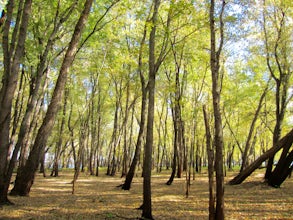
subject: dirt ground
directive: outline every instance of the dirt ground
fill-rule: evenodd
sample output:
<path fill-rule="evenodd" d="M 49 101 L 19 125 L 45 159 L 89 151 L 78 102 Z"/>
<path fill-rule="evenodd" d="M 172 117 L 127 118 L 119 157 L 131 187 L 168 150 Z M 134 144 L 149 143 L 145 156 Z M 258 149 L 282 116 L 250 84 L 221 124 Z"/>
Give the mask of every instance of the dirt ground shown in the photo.
<path fill-rule="evenodd" d="M 135 177 L 130 191 L 125 191 L 115 187 L 124 182 L 118 175 L 115 177 L 110 177 L 103 175 L 99 177 L 90 176 L 86 174 L 81 174 L 77 182 L 75 195 L 71 195 L 72 184 L 71 184 L 73 173 L 67 172 L 60 172 L 60 177 L 55 178 L 51 177 L 44 178 L 40 175 L 38 175 L 32 188 L 30 197 L 9 197 L 16 204 L 13 206 L 8 206 L 0 207 L 0 219 L 25 219 L 29 220 L 36 219 L 66 219 L 70 220 L 87 219 L 138 219 L 141 215 L 141 211 L 136 209 L 142 204 L 142 177 Z M 245 181 L 243 184 L 235 186 L 225 185 L 225 219 L 293 219 L 293 178 L 286 180 L 282 187 L 277 189 L 268 186 L 262 182 L 264 176 L 258 171 Z M 185 178 L 179 179 L 175 179 L 171 187 L 165 184 L 169 176 L 169 172 L 165 172 L 161 174 L 154 173 L 152 177 L 152 193 L 153 217 L 158 220 L 208 219 L 208 183 L 207 174 L 197 174 L 195 178 L 192 182 L 190 195 L 187 199 L 185 196 Z M 228 181 L 235 174 L 231 173 L 224 181 Z"/>

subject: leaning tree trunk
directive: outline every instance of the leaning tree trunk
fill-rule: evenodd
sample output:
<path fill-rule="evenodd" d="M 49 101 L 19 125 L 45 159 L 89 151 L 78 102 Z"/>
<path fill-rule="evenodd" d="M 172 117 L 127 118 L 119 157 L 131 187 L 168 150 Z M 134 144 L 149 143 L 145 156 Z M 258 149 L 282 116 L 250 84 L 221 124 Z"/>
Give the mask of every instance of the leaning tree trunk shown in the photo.
<path fill-rule="evenodd" d="M 146 34 L 146 30 L 147 26 L 145 25 L 142 39 L 140 45 L 138 63 L 138 68 L 140 76 L 141 86 L 142 97 L 141 106 L 141 113 L 140 118 L 139 133 L 137 139 L 134 157 L 133 158 L 128 172 L 124 183 L 122 186 L 122 189 L 127 190 L 129 190 L 133 179 L 136 167 L 140 157 L 141 147 L 143 140 L 143 136 L 145 128 L 146 104 L 147 106 L 147 92 L 145 80 L 142 70 L 142 59 L 143 47 L 145 44 Z"/>
<path fill-rule="evenodd" d="M 9 185 L 11 177 L 11 169 L 7 167 L 14 165 L 14 160 L 10 165 L 8 164 L 10 140 L 10 129 L 12 105 L 14 95 L 17 85 L 18 78 L 21 60 L 24 54 L 24 47 L 27 33 L 27 29 L 31 12 L 32 0 L 20 1 L 18 6 L 19 8 L 16 21 L 14 25 L 14 29 L 11 38 L 11 42 L 9 42 L 10 30 L 14 7 L 14 1 L 12 0 L 7 2 L 7 17 L 3 29 L 3 38 L 2 42 L 4 71 L 2 79 L 2 86 L 0 92 L 0 204 L 11 204 L 7 197 Z"/>
<path fill-rule="evenodd" d="M 253 172 L 258 168 L 259 168 L 262 163 L 273 155 L 275 155 L 280 149 L 285 148 L 289 148 L 292 146 L 293 140 L 293 128 L 290 132 L 279 141 L 270 149 L 263 154 L 255 161 L 246 168 L 229 182 L 230 185 L 233 185 L 240 184 Z"/>
<path fill-rule="evenodd" d="M 179 143 L 178 136 L 178 123 L 176 121 L 176 115 L 175 110 L 172 110 L 173 119 L 174 133 L 174 140 L 173 147 L 174 145 L 173 155 L 172 170 L 171 175 L 169 179 L 166 184 L 169 185 L 171 185 L 173 182 L 175 176 L 177 164 L 178 150 L 178 141 Z"/>
<path fill-rule="evenodd" d="M 288 155 L 288 156 L 283 159 L 279 161 L 276 167 L 272 173 L 269 179 L 268 178 L 268 183 L 269 185 L 277 188 L 281 186 L 281 185 L 291 173 L 293 168 L 292 162 L 293 164 L 293 151 L 291 151 Z"/>
<path fill-rule="evenodd" d="M 247 168 L 248 162 L 248 153 L 251 147 L 251 141 L 253 136 L 253 132 L 259 115 L 262 105 L 264 99 L 267 93 L 269 87 L 269 83 L 268 83 L 265 89 L 262 94 L 258 104 L 257 109 L 254 115 L 254 117 L 251 123 L 248 135 L 246 141 L 244 150 L 242 156 L 242 166 L 241 164 L 240 173 L 246 166 Z"/>
<path fill-rule="evenodd" d="M 59 175 L 59 162 L 61 155 L 62 151 L 62 147 L 63 137 L 62 135 L 64 131 L 65 123 L 65 119 L 67 107 L 67 100 L 69 91 L 67 89 L 65 92 L 64 99 L 63 110 L 61 122 L 58 141 L 56 144 L 55 155 L 54 161 L 53 168 L 51 172 L 50 176 L 58 177 Z"/>
<path fill-rule="evenodd" d="M 38 132 L 27 162 L 21 174 L 17 175 L 14 187 L 11 192 L 12 195 L 16 195 L 25 196 L 29 194 L 32 185 L 35 177 L 35 173 L 39 164 L 40 156 L 42 150 L 45 146 L 48 138 L 52 130 L 57 113 L 60 107 L 69 69 L 73 62 L 75 57 L 82 30 L 87 20 L 93 0 L 86 0 L 83 11 L 82 12 L 77 23 L 69 45 L 64 58 L 57 81 L 48 109 L 43 122 Z"/>
<path fill-rule="evenodd" d="M 281 9 L 276 5 L 274 9 L 276 13 L 275 16 L 270 16 L 270 11 L 266 11 L 267 6 L 265 1 L 263 1 L 263 28 L 266 53 L 266 60 L 268 69 L 271 75 L 274 80 L 276 85 L 275 92 L 275 103 L 276 111 L 275 109 L 276 122 L 275 127 L 273 133 L 273 146 L 279 141 L 281 134 L 283 121 L 285 116 L 288 103 L 288 92 L 290 84 L 290 79 L 292 75 L 292 70 L 287 60 L 290 59 L 288 54 L 283 52 L 288 50 L 291 44 L 286 44 L 284 40 L 287 38 L 285 29 L 287 28 L 287 24 L 288 16 L 286 11 Z M 267 167 L 265 175 L 265 180 L 269 180 L 272 173 L 274 160 L 274 155 L 272 155 L 268 161 Z M 271 24 L 273 24 L 273 26 L 266 27 Z M 267 19 L 273 19 L 268 21 Z"/>

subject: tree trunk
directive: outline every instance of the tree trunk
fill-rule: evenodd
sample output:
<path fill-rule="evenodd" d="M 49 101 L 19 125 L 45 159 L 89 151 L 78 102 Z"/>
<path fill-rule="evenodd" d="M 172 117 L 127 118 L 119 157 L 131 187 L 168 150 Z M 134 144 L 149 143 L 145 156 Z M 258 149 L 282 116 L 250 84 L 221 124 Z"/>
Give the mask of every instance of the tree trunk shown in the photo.
<path fill-rule="evenodd" d="M 214 150 L 212 146 L 211 135 L 209 123 L 209 118 L 207 113 L 206 106 L 203 106 L 204 119 L 206 131 L 206 147 L 208 158 L 208 167 L 209 187 L 209 220 L 214 220 L 215 218 L 215 205 L 214 186 Z"/>
<path fill-rule="evenodd" d="M 76 185 L 75 185 L 79 175 L 82 162 L 82 160 L 84 153 L 86 139 L 87 133 L 88 124 L 89 116 L 88 118 L 87 115 L 85 119 L 81 121 L 81 124 L 79 130 L 79 148 L 77 158 L 74 169 L 74 176 L 72 182 L 72 194 L 75 194 Z"/>
<path fill-rule="evenodd" d="M 82 12 L 77 23 L 69 45 L 64 58 L 57 81 L 48 109 L 43 122 L 38 132 L 27 162 L 23 170 L 21 175 L 17 175 L 14 187 L 11 192 L 11 194 L 25 196 L 29 194 L 32 185 L 34 180 L 36 170 L 39 164 L 40 154 L 45 146 L 48 138 L 52 130 L 57 113 L 60 107 L 61 102 L 66 82 L 69 69 L 73 62 L 75 57 L 77 48 L 81 35 L 82 30 L 87 20 L 93 0 L 86 0 L 83 11 Z"/>
<path fill-rule="evenodd" d="M 69 92 L 68 90 L 65 90 L 64 100 L 63 109 L 59 134 L 58 142 L 56 144 L 55 155 L 53 167 L 52 171 L 50 176 L 58 177 L 59 175 L 59 161 L 61 156 L 62 150 L 62 146 L 63 138 L 62 133 L 63 135 L 65 125 L 65 121 L 67 106 L 67 100 Z"/>
<path fill-rule="evenodd" d="M 160 0 L 154 0 L 154 9 L 152 19 L 151 17 L 152 26 L 149 39 L 149 71 L 148 92 L 149 94 L 148 101 L 147 129 L 146 136 L 146 142 L 144 150 L 143 171 L 143 203 L 142 218 L 153 219 L 152 214 L 151 186 L 151 181 L 152 159 L 153 132 L 154 115 L 155 95 L 155 86 L 156 74 L 159 68 L 159 64 L 156 63 L 155 54 L 155 50 L 156 32 L 158 12 L 160 4 Z"/>
<path fill-rule="evenodd" d="M 290 151 L 292 152 L 288 154 L 288 156 L 283 159 L 279 161 L 276 167 L 272 173 L 269 179 L 268 178 L 268 183 L 269 185 L 274 187 L 279 188 L 281 185 L 291 173 L 293 168 L 293 151 Z"/>
<path fill-rule="evenodd" d="M 270 73 L 275 82 L 276 86 L 275 91 L 275 103 L 276 111 L 275 109 L 276 122 L 273 133 L 273 146 L 279 141 L 281 134 L 283 121 L 289 101 L 287 100 L 288 96 L 288 91 L 290 84 L 290 79 L 292 75 L 292 71 L 287 61 L 289 59 L 288 55 L 283 52 L 289 50 L 288 45 L 282 41 L 287 37 L 284 30 L 287 27 L 286 22 L 288 18 L 287 12 L 281 8 L 279 8 L 276 5 L 272 7 L 276 14 L 275 16 L 271 17 L 269 13 L 265 8 L 267 6 L 265 1 L 263 1 L 263 26 L 266 55 L 267 66 Z M 274 160 L 274 154 L 269 159 L 265 175 L 265 180 L 269 180 L 272 173 L 273 166 Z M 267 30 L 267 25 L 274 24 L 275 25 L 271 26 Z M 273 29 L 274 32 L 269 32 L 267 31 Z M 273 19 L 271 20 L 267 22 L 267 19 Z"/>
<path fill-rule="evenodd" d="M 114 79 L 116 95 L 115 107 L 114 120 L 112 136 L 109 149 L 110 147 L 108 158 L 108 162 L 107 175 L 109 175 L 114 176 L 116 172 L 117 164 L 118 161 L 116 157 L 116 148 L 118 144 L 120 138 L 117 136 L 120 136 L 118 131 L 119 111 L 120 105 L 120 101 L 122 94 L 122 87 L 121 82 L 119 88 L 118 87 L 118 82 L 115 80 Z"/>
<path fill-rule="evenodd" d="M 100 156 L 101 145 L 100 147 L 101 143 L 101 123 L 102 119 L 101 112 L 101 94 L 99 91 L 98 98 L 98 105 L 97 109 L 98 119 L 97 124 L 98 122 L 97 127 L 98 131 L 97 132 L 97 147 L 96 151 L 97 155 L 96 158 L 97 156 L 96 163 L 96 174 L 94 175 L 99 176 L 99 171 L 100 161 L 99 154 Z"/>
<path fill-rule="evenodd" d="M 46 169 L 45 164 L 46 154 L 49 149 L 48 147 L 45 151 L 45 148 L 43 153 L 42 151 L 40 162 L 40 170 L 39 172 L 43 174 L 43 177 L 46 177 Z"/>
<path fill-rule="evenodd" d="M 14 1 L 12 0 L 7 2 L 7 17 L 3 29 L 3 38 L 2 42 L 4 71 L 2 79 L 2 86 L 0 92 L 0 204 L 11 204 L 7 197 L 9 185 L 15 161 L 13 157 L 9 165 L 8 163 L 10 142 L 10 133 L 9 135 L 11 120 L 12 103 L 17 85 L 18 78 L 21 60 L 24 54 L 24 47 L 27 33 L 27 29 L 31 12 L 32 0 L 21 1 L 19 2 L 17 18 L 15 23 L 13 32 L 11 37 L 11 41 L 9 44 L 10 28 L 11 26 L 14 7 Z M 13 156 L 16 157 L 16 152 Z"/>
<path fill-rule="evenodd" d="M 127 141 L 128 132 L 127 123 L 128 125 L 129 109 L 129 91 L 130 87 L 129 82 L 128 80 L 126 87 L 126 98 L 125 111 L 125 115 L 123 125 L 123 131 L 124 135 L 123 144 L 123 151 L 122 168 L 122 172 L 121 177 L 122 177 L 126 176 L 127 172 L 127 166 L 128 156 L 129 152 L 128 151 L 127 144 L 129 144 Z"/>
<path fill-rule="evenodd" d="M 172 169 L 171 175 L 169 179 L 166 184 L 169 185 L 171 185 L 173 182 L 175 176 L 177 164 L 178 152 L 178 123 L 176 123 L 176 119 L 174 119 L 176 117 L 174 112 L 176 111 L 174 109 L 172 112 L 173 120 L 174 134 L 173 152 L 173 156 Z"/>
<path fill-rule="evenodd" d="M 143 138 L 145 127 L 146 110 L 147 100 L 147 90 L 144 76 L 142 70 L 142 58 L 143 48 L 145 44 L 146 34 L 146 30 L 147 26 L 145 25 L 142 39 L 140 45 L 138 63 L 138 70 L 140 75 L 141 89 L 142 96 L 141 105 L 140 123 L 139 127 L 139 131 L 138 135 L 135 149 L 135 153 L 125 180 L 124 184 L 122 185 L 122 189 L 127 190 L 129 190 L 131 186 L 132 180 L 134 176 L 135 170 L 140 158 L 141 146 L 143 142 Z"/>
<path fill-rule="evenodd" d="M 266 160 L 273 155 L 275 155 L 280 149 L 285 148 L 289 148 L 292 146 L 293 140 L 293 128 L 289 133 L 280 140 L 270 149 L 263 154 L 255 161 L 251 164 L 245 169 L 235 177 L 231 180 L 229 182 L 230 185 L 234 185 L 242 183 L 253 171 L 260 167 L 261 164 Z"/>
<path fill-rule="evenodd" d="M 248 166 L 248 153 L 251 147 L 251 142 L 253 135 L 253 133 L 257 119 L 259 115 L 262 105 L 264 99 L 268 90 L 269 84 L 268 82 L 268 84 L 261 96 L 261 97 L 258 104 L 256 112 L 255 112 L 253 120 L 252 120 L 248 136 L 246 141 L 245 146 L 242 157 L 242 163 L 241 167 L 240 172 L 246 167 Z"/>
<path fill-rule="evenodd" d="M 221 113 L 220 99 L 221 91 L 221 86 L 219 70 L 220 68 L 220 55 L 222 50 L 224 38 L 224 34 L 223 25 L 224 27 L 223 18 L 223 14 L 226 2 L 223 0 L 222 3 L 219 19 L 220 25 L 220 44 L 218 49 L 216 49 L 216 40 L 215 17 L 214 13 L 215 11 L 215 1 L 211 0 L 210 11 L 210 21 L 211 43 L 211 53 L 210 58 L 212 77 L 212 89 L 213 101 L 214 117 L 215 135 L 214 139 L 216 151 L 215 158 L 216 184 L 216 209 L 215 218 L 218 220 L 224 219 L 224 184 L 223 161 L 223 150 L 224 146 L 223 141 L 223 133 Z"/>

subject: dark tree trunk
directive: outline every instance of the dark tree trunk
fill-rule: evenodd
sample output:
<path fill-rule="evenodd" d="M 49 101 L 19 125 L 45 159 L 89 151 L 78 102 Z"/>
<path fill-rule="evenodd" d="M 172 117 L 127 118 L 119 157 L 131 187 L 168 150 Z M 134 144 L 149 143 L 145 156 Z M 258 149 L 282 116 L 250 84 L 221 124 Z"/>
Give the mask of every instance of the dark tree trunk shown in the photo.
<path fill-rule="evenodd" d="M 142 98 L 141 109 L 140 119 L 139 132 L 136 144 L 134 157 L 133 158 L 128 172 L 124 183 L 122 186 L 122 189 L 127 190 L 129 190 L 131 186 L 132 180 L 134 176 L 136 167 L 138 162 L 140 158 L 141 146 L 143 142 L 143 138 L 145 127 L 146 108 L 147 102 L 147 92 L 145 80 L 142 70 L 142 56 L 143 48 L 145 44 L 146 34 L 146 30 L 147 26 L 145 25 L 142 39 L 140 45 L 138 63 L 141 85 Z"/>
<path fill-rule="evenodd" d="M 114 81 L 115 85 L 116 97 L 115 107 L 114 120 L 112 136 L 109 149 L 110 147 L 108 158 L 108 164 L 107 173 L 105 174 L 113 176 L 116 174 L 116 170 L 118 161 L 116 153 L 116 149 L 119 141 L 118 129 L 119 111 L 119 106 L 122 93 L 121 94 L 122 87 L 121 82 L 119 88 L 118 87 L 118 83 L 115 79 Z"/>
<path fill-rule="evenodd" d="M 65 121 L 67 106 L 67 100 L 69 92 L 68 90 L 65 90 L 64 101 L 62 116 L 60 128 L 59 132 L 59 136 L 58 141 L 56 145 L 55 154 L 54 162 L 52 171 L 50 176 L 58 177 L 59 175 L 59 161 L 61 156 L 62 150 L 62 146 L 63 138 L 62 133 L 63 135 L 65 125 Z"/>
<path fill-rule="evenodd" d="M 49 104 L 47 112 L 43 122 L 38 132 L 27 162 L 20 175 L 17 175 L 14 187 L 11 192 L 11 194 L 25 196 L 29 194 L 32 185 L 34 180 L 36 170 L 39 164 L 40 158 L 40 154 L 45 146 L 48 138 L 52 130 L 57 113 L 60 107 L 61 102 L 65 86 L 67 80 L 67 76 L 69 69 L 73 62 L 75 57 L 77 48 L 81 35 L 82 30 L 87 20 L 93 0 L 86 0 L 83 10 L 76 25 L 71 41 L 65 55 L 60 71 L 50 104 Z"/>
<path fill-rule="evenodd" d="M 131 186 L 132 181 L 134 176 L 136 167 L 138 162 L 140 158 L 141 147 L 143 140 L 143 136 L 145 128 L 145 120 L 146 110 L 147 96 L 147 92 L 144 86 L 145 86 L 144 80 L 142 80 L 142 101 L 141 114 L 140 127 L 136 145 L 134 157 L 133 157 L 128 173 L 127 173 L 125 181 L 123 185 L 122 184 L 122 189 L 127 190 L 129 190 Z"/>
<path fill-rule="evenodd" d="M 240 172 L 246 167 L 249 165 L 248 160 L 248 153 L 251 147 L 251 141 L 252 139 L 255 126 L 256 123 L 262 106 L 263 101 L 265 97 L 269 87 L 269 84 L 268 84 L 261 96 L 260 100 L 259 101 L 257 109 L 254 115 L 254 117 L 251 123 L 250 129 L 249 131 L 245 145 L 245 147 L 242 156 L 242 163 L 241 167 Z"/>
<path fill-rule="evenodd" d="M 155 55 L 155 50 L 156 32 L 158 12 L 160 4 L 160 0 L 154 0 L 154 8 L 153 15 L 151 19 L 152 26 L 149 38 L 149 71 L 148 92 L 149 96 L 148 97 L 148 108 L 147 123 L 146 142 L 144 150 L 143 171 L 143 200 L 142 219 L 153 219 L 152 214 L 151 186 L 152 157 L 153 135 L 154 112 L 155 98 L 155 88 L 156 74 L 159 68 L 160 64 L 156 62 Z"/>
<path fill-rule="evenodd" d="M 270 176 L 269 180 L 268 178 L 268 183 L 269 185 L 277 188 L 281 186 L 281 185 L 291 173 L 293 168 L 293 151 L 291 151 L 288 155 L 288 156 L 279 161 L 276 167 Z"/>
<path fill-rule="evenodd" d="M 48 147 L 45 151 L 45 148 L 43 153 L 42 151 L 40 162 L 40 173 L 44 174 L 43 175 L 43 177 L 46 177 L 46 169 L 45 164 L 46 154 L 49 149 Z"/>
<path fill-rule="evenodd" d="M 169 185 L 171 185 L 173 182 L 175 176 L 177 164 L 177 154 L 178 156 L 177 149 L 177 135 L 175 135 L 174 140 L 174 145 L 173 143 L 174 147 L 173 156 L 172 166 L 172 170 L 171 175 L 169 179 L 166 184 Z M 176 133 L 178 132 L 173 132 Z"/>
<path fill-rule="evenodd" d="M 206 108 L 206 106 L 203 106 L 204 119 L 205 123 L 206 133 L 206 146 L 208 158 L 208 167 L 209 187 L 209 220 L 214 220 L 215 218 L 215 205 L 214 186 L 214 150 L 212 146 L 211 135 L 209 123 L 209 119 L 208 114 Z"/>
<path fill-rule="evenodd" d="M 80 171 L 80 170 L 82 163 L 82 159 L 84 155 L 85 144 L 86 140 L 87 133 L 88 123 L 89 118 L 87 116 L 86 119 L 83 121 L 82 119 L 81 123 L 79 131 L 80 131 L 79 136 L 79 148 L 77 158 L 77 160 L 75 164 L 74 171 L 74 176 L 72 182 L 72 194 L 76 193 L 75 192 L 76 186 L 76 182 L 78 178 Z"/>
<path fill-rule="evenodd" d="M 227 158 L 227 162 L 228 170 L 231 171 L 233 170 L 232 165 L 233 156 L 235 147 L 235 145 L 233 145 L 231 151 L 228 152 Z"/>
<path fill-rule="evenodd" d="M 129 152 L 128 151 L 127 144 L 129 144 L 127 140 L 128 132 L 127 123 L 128 125 L 129 109 L 129 93 L 130 85 L 129 87 L 129 82 L 128 80 L 126 91 L 127 89 L 125 111 L 125 116 L 123 124 L 123 131 L 124 135 L 123 144 L 123 151 L 122 168 L 122 173 L 121 177 L 122 177 L 126 176 L 127 172 L 128 156 Z"/>
<path fill-rule="evenodd" d="M 275 118 L 276 122 L 273 133 L 273 147 L 279 141 L 281 134 L 283 121 L 285 116 L 286 110 L 288 103 L 288 91 L 290 84 L 290 79 L 292 75 L 292 72 L 289 65 L 287 61 L 288 55 L 282 52 L 288 50 L 288 45 L 281 43 L 284 36 L 284 30 L 286 27 L 287 13 L 283 10 L 273 9 L 277 12 L 276 16 L 271 17 L 265 13 L 265 10 L 263 10 L 263 28 L 265 40 L 266 57 L 267 65 L 269 71 L 276 84 L 275 93 Z M 272 173 L 274 160 L 274 155 L 272 155 L 268 161 L 267 167 L 265 175 L 265 180 L 269 180 Z M 274 30 L 274 41 L 271 41 L 271 34 L 267 32 L 267 25 L 270 23 L 274 23 L 273 27 L 271 26 Z M 274 19 L 267 22 L 267 18 Z M 264 7 L 267 2 L 263 1 Z"/>
<path fill-rule="evenodd" d="M 101 114 L 101 95 L 99 91 L 98 100 L 98 120 L 97 124 L 98 128 L 96 129 L 98 129 L 97 134 L 97 147 L 96 154 L 97 152 L 96 158 L 97 156 L 96 161 L 96 174 L 94 175 L 99 176 L 99 172 L 100 160 L 99 155 L 100 157 L 101 143 L 101 123 L 102 119 Z"/>
<path fill-rule="evenodd" d="M 19 149 L 14 149 L 14 155 L 9 162 L 10 134 L 9 135 L 11 120 L 12 103 L 17 84 L 20 66 L 24 53 L 24 47 L 27 33 L 27 29 L 31 12 L 32 0 L 20 1 L 16 20 L 11 38 L 11 42 L 9 42 L 9 34 L 11 26 L 14 7 L 14 1 L 12 0 L 7 3 L 7 16 L 3 29 L 3 38 L 2 42 L 4 71 L 2 79 L 2 86 L 0 92 L 0 204 L 11 204 L 7 197 L 10 180 Z"/>
<path fill-rule="evenodd" d="M 210 21 L 211 43 L 211 53 L 210 58 L 212 77 L 212 90 L 213 100 L 214 118 L 215 136 L 214 140 L 216 152 L 215 157 L 216 184 L 216 207 L 215 218 L 218 220 L 224 219 L 224 183 L 223 160 L 223 150 L 224 146 L 223 141 L 223 131 L 222 122 L 220 101 L 221 89 L 221 78 L 219 73 L 220 65 L 220 57 L 223 45 L 224 37 L 224 30 L 223 15 L 226 2 L 223 0 L 222 1 L 219 18 L 220 26 L 220 30 L 219 47 L 220 48 L 216 49 L 216 39 L 215 16 L 215 1 L 211 0 L 210 11 Z"/>
<path fill-rule="evenodd" d="M 260 167 L 262 163 L 273 155 L 275 155 L 280 149 L 285 148 L 289 148 L 292 146 L 293 140 L 293 128 L 289 133 L 280 140 L 270 149 L 263 154 L 255 161 L 246 168 L 229 182 L 229 184 L 234 185 L 242 183 L 253 171 Z"/>

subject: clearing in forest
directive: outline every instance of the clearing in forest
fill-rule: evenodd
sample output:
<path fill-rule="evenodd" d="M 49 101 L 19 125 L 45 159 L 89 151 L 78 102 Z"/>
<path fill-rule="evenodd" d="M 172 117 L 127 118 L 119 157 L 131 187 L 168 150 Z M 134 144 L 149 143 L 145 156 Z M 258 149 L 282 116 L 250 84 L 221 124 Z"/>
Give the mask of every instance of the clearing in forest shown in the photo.
<path fill-rule="evenodd" d="M 40 175 L 37 176 L 31 192 L 30 197 L 9 197 L 17 205 L 11 206 L 3 206 L 0 210 L 0 219 L 75 219 L 136 219 L 141 216 L 141 211 L 136 209 L 141 205 L 142 199 L 142 179 L 139 175 L 134 178 L 131 190 L 126 192 L 117 186 L 124 182 L 119 176 L 113 177 L 102 175 L 100 177 L 90 176 L 84 173 L 81 174 L 77 182 L 75 195 L 71 194 L 72 181 L 73 173 L 67 171 L 60 173 L 60 177 L 48 177 L 44 178 Z M 285 181 L 281 188 L 277 189 L 268 186 L 262 182 L 264 176 L 257 171 L 242 184 L 234 186 L 225 185 L 225 211 L 226 219 L 293 219 L 293 180 L 292 178 Z M 168 220 L 183 219 L 208 219 L 208 181 L 207 174 L 196 174 L 195 178 L 192 182 L 190 195 L 187 199 L 185 196 L 185 178 L 179 179 L 175 179 L 171 187 L 165 184 L 169 177 L 169 173 L 164 172 L 160 174 L 153 174 L 152 179 L 152 194 L 153 212 L 154 218 L 159 220 L 164 219 Z M 226 183 L 235 173 L 229 173 L 225 180 Z"/>

